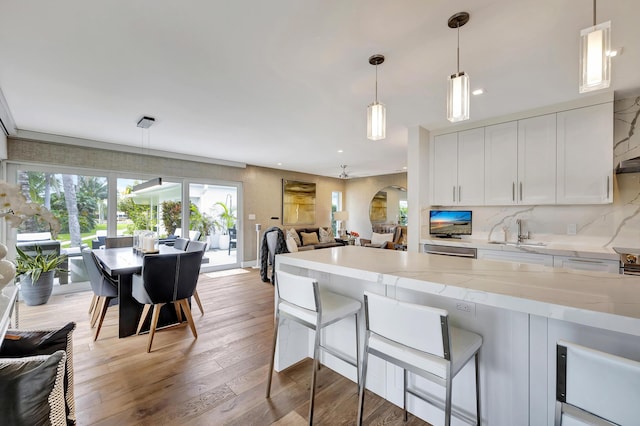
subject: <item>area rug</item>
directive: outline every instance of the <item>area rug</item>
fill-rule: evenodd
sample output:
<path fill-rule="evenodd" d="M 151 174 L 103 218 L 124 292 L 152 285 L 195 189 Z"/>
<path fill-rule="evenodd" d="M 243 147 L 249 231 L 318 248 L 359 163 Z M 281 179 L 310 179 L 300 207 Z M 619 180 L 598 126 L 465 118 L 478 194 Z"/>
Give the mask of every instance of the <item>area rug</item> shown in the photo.
<path fill-rule="evenodd" d="M 207 273 L 203 274 L 211 278 L 215 278 L 235 275 L 249 273 L 249 271 L 239 268 L 235 269 L 231 269 Z"/>

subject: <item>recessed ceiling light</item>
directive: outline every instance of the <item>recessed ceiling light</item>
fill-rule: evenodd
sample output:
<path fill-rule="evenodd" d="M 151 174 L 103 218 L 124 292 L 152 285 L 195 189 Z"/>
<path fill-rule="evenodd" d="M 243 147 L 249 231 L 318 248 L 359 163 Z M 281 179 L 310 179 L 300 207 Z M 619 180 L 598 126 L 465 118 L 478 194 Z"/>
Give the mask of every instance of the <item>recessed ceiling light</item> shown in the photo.
<path fill-rule="evenodd" d="M 407 166 L 405 166 L 404 165 L 403 170 L 407 170 Z"/>
<path fill-rule="evenodd" d="M 340 149 L 336 152 L 341 153 L 343 153 L 343 151 L 344 150 Z"/>
<path fill-rule="evenodd" d="M 279 166 L 282 166 L 283 163 L 280 162 L 276 164 Z"/>
<path fill-rule="evenodd" d="M 476 96 L 479 95 L 483 94 L 484 92 L 485 91 L 481 88 L 477 89 L 476 89 L 472 91 L 472 94 Z"/>

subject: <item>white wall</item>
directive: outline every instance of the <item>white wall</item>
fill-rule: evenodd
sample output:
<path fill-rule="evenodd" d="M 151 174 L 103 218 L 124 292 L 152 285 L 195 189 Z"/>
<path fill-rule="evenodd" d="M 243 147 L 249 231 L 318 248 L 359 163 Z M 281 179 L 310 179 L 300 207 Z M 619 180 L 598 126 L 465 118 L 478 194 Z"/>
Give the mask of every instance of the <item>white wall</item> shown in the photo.
<path fill-rule="evenodd" d="M 347 222 L 347 231 L 357 231 L 362 238 L 370 238 L 372 231 L 371 223 L 369 219 L 369 208 L 371 200 L 376 193 L 388 186 L 395 185 L 407 188 L 407 173 L 401 173 L 399 174 L 383 175 L 364 178 L 356 178 L 347 180 L 345 187 L 345 198 L 343 208 L 349 212 L 349 219 Z M 387 223 L 391 223 L 396 217 L 388 217 Z M 409 212 L 412 207 L 409 203 Z"/>

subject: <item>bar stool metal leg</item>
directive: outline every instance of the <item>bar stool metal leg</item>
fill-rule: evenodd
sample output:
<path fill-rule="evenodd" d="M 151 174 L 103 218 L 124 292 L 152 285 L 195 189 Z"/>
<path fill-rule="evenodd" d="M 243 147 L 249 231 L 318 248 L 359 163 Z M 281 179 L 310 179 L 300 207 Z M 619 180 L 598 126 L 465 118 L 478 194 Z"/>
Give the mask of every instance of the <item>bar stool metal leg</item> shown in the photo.
<path fill-rule="evenodd" d="M 360 374 L 359 370 L 360 362 L 359 341 L 360 341 L 359 336 L 359 313 L 355 313 L 355 331 L 356 353 L 356 379 L 358 387 L 357 388 L 359 394 L 361 384 L 360 379 Z"/>
<path fill-rule="evenodd" d="M 312 375 L 310 395 L 309 420 L 309 425 L 311 426 L 313 422 L 313 415 L 315 395 L 316 385 L 316 378 L 318 369 L 319 361 L 319 354 L 321 335 L 321 331 L 318 323 L 315 332 L 314 359 L 312 371 Z"/>
<path fill-rule="evenodd" d="M 364 399 L 366 387 L 366 378 L 368 358 L 367 354 L 368 352 L 368 338 L 365 342 L 365 346 L 363 352 L 363 359 L 362 363 L 360 384 L 359 393 L 359 402 L 357 420 L 357 425 L 360 426 L 362 425 L 363 418 L 364 404 Z"/>
<path fill-rule="evenodd" d="M 475 359 L 476 391 L 476 406 L 477 410 L 476 417 L 476 425 L 479 426 L 481 425 L 481 410 L 480 405 L 481 407 L 480 396 L 480 388 L 479 365 L 479 350 L 475 355 Z"/>
<path fill-rule="evenodd" d="M 445 413 L 445 426 L 450 426 L 451 420 L 451 408 L 452 386 L 452 380 L 450 368 L 451 367 L 447 366 L 446 379 L 446 390 Z"/>
<path fill-rule="evenodd" d="M 275 321 L 273 338 L 272 351 L 268 378 L 266 394 L 266 398 L 270 398 L 270 394 L 272 379 L 274 364 L 276 346 L 278 333 L 279 324 L 280 324 L 279 312 L 276 312 L 276 316 Z"/>
<path fill-rule="evenodd" d="M 403 416 L 404 422 L 408 421 L 407 400 L 407 391 L 408 373 L 406 369 L 403 369 Z"/>

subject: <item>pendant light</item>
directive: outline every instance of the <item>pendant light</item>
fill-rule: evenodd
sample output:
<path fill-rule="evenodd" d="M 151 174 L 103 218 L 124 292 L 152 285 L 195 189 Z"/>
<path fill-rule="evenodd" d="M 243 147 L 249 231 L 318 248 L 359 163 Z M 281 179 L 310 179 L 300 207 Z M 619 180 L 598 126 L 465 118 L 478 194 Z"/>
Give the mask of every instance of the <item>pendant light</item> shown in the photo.
<path fill-rule="evenodd" d="M 610 43 L 611 21 L 609 21 L 596 25 L 596 0 L 593 0 L 593 26 L 581 30 L 580 35 L 580 62 L 579 93 L 583 93 L 610 87 L 611 58 L 610 53 Z"/>
<path fill-rule="evenodd" d="M 465 25 L 469 20 L 469 14 L 466 12 L 460 12 L 450 17 L 447 25 L 451 28 L 456 28 L 458 33 L 457 54 L 457 73 L 450 75 L 448 79 L 447 114 L 447 119 L 451 122 L 456 122 L 469 119 L 469 100 L 470 96 L 469 87 L 469 76 L 460 70 L 459 51 L 459 28 Z"/>
<path fill-rule="evenodd" d="M 376 67 L 375 94 L 375 99 L 373 103 L 368 106 L 367 113 L 367 138 L 375 141 L 383 139 L 386 137 L 386 113 L 385 106 L 377 101 L 377 66 L 383 63 L 385 59 L 383 55 L 379 54 L 370 56 L 369 63 Z"/>

